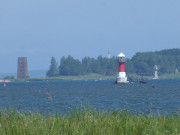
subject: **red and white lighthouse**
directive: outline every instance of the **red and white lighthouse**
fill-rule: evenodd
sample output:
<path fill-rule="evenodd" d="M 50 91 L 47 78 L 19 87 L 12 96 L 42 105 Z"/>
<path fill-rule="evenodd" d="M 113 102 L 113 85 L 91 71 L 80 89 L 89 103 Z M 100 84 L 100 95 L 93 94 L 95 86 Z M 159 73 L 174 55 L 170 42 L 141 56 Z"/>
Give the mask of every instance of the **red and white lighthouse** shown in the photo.
<path fill-rule="evenodd" d="M 129 83 L 129 81 L 127 81 L 127 79 L 125 69 L 125 61 L 126 63 L 125 55 L 122 53 L 121 52 L 118 56 L 119 62 L 119 73 L 117 79 L 117 84 L 122 83 Z"/>

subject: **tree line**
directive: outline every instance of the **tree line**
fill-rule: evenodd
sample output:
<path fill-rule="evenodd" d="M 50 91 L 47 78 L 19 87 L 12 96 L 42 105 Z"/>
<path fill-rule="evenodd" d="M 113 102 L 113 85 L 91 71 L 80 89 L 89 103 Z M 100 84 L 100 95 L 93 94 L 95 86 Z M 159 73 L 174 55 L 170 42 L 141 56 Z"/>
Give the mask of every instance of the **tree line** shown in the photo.
<path fill-rule="evenodd" d="M 96 58 L 85 57 L 80 60 L 76 59 L 71 56 L 67 56 L 69 57 L 62 57 L 59 65 L 54 57 L 51 58 L 51 62 L 49 70 L 47 72 L 47 76 L 49 77 L 62 76 L 73 76 L 84 75 L 90 73 L 95 73 L 103 75 L 115 75 L 118 71 L 118 58 L 114 56 L 110 58 L 99 56 Z M 149 52 L 137 53 L 130 59 L 126 59 L 126 65 L 125 63 L 127 73 L 132 73 L 148 75 L 153 74 L 154 70 L 153 68 L 155 64 L 156 65 L 158 66 L 159 73 L 173 73 L 176 71 L 180 70 L 180 49 L 167 49 L 169 50 L 165 50 L 153 52 Z"/>

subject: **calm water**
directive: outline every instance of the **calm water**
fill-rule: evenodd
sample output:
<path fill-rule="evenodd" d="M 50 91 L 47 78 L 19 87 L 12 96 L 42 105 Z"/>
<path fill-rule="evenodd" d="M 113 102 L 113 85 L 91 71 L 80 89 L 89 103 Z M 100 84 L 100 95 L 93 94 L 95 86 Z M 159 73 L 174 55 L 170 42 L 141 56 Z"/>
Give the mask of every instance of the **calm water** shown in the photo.
<path fill-rule="evenodd" d="M 162 114 L 166 114 L 178 112 L 180 108 L 180 80 L 148 80 L 148 84 L 141 84 L 137 83 L 124 85 L 119 85 L 113 84 L 115 80 L 109 80 L 73 81 L 61 81 L 48 81 L 26 82 L 9 82 L 5 88 L 1 82 L 0 87 L 0 103 L 1 109 L 8 108 L 13 108 L 18 110 L 27 111 L 39 112 L 46 113 L 64 113 L 70 111 L 72 111 L 75 106 L 82 106 L 82 104 L 88 104 L 92 107 L 102 110 L 109 111 L 125 109 L 146 113 L 150 112 L 150 110 L 155 113 L 159 112 Z M 152 85 L 156 86 L 153 89 Z M 52 101 L 50 96 L 50 95 L 52 96 Z"/>

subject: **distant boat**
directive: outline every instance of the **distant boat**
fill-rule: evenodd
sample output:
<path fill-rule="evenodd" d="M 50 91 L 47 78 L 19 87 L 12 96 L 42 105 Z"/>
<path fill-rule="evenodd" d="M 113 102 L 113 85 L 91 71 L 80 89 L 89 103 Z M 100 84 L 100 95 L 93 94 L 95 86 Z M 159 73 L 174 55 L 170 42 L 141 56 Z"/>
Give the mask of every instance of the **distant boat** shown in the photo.
<path fill-rule="evenodd" d="M 147 83 L 145 79 L 141 79 L 140 82 L 140 83 L 145 84 Z"/>

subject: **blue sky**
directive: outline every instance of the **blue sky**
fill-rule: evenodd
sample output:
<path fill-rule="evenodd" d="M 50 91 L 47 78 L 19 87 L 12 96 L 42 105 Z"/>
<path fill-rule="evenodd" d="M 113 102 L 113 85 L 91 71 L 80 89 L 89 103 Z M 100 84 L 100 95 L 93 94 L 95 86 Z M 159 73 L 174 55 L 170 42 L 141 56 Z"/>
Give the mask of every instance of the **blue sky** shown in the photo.
<path fill-rule="evenodd" d="M 48 69 L 50 64 L 51 57 L 54 56 L 59 64 L 61 57 L 70 55 L 76 58 L 80 59 L 85 56 L 96 57 L 99 55 L 106 56 L 109 49 L 111 55 L 117 55 L 121 52 L 124 52 L 127 57 L 131 58 L 136 52 L 153 51 L 172 48 L 180 48 L 180 0 L 0 0 L 0 60 L 1 64 L 0 69 L 0 73 L 16 72 L 17 68 L 17 57 L 22 56 L 28 57 L 29 70 L 44 69 Z"/>

